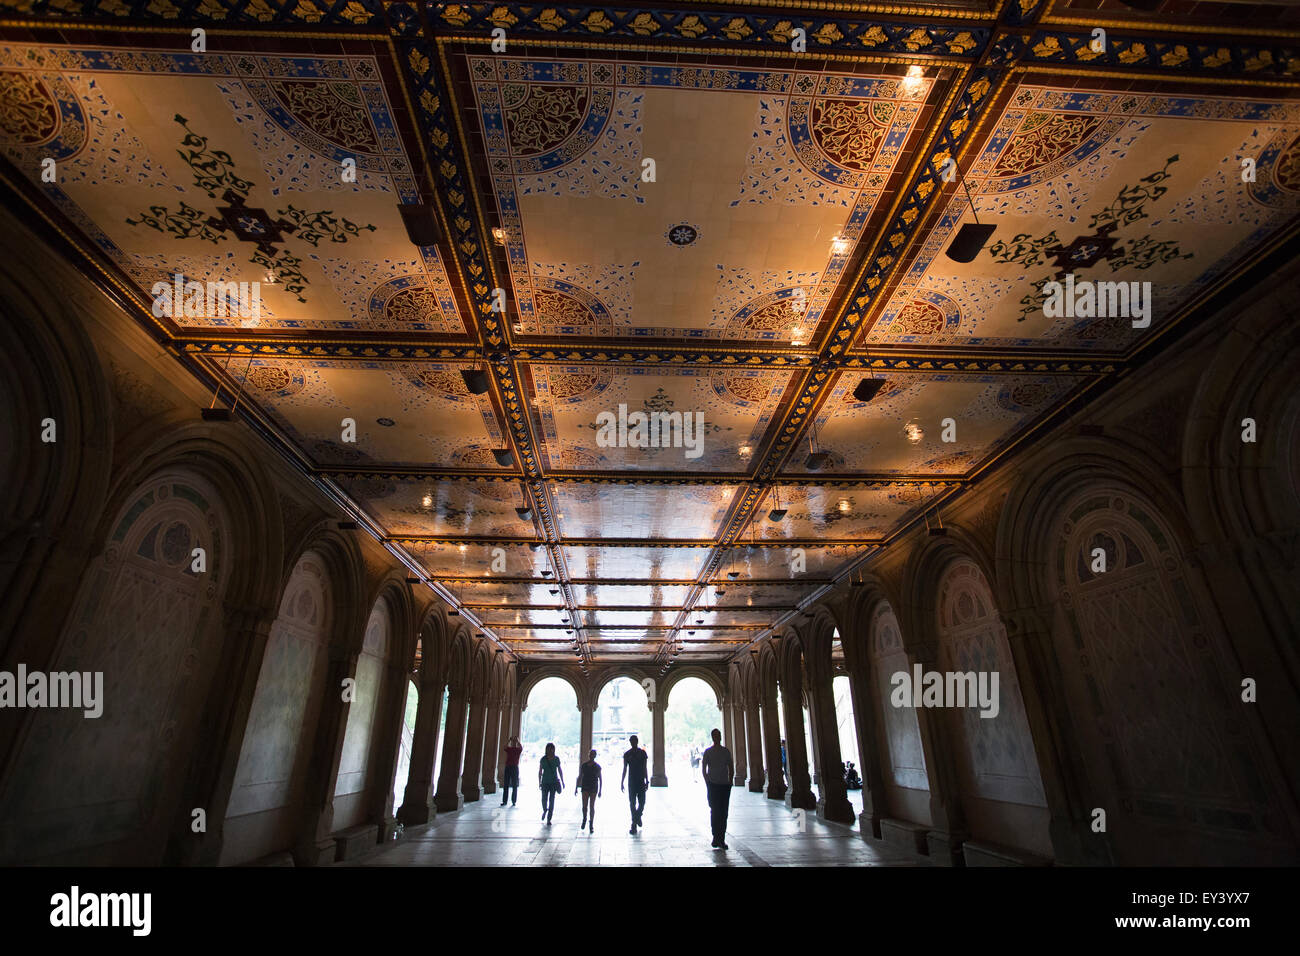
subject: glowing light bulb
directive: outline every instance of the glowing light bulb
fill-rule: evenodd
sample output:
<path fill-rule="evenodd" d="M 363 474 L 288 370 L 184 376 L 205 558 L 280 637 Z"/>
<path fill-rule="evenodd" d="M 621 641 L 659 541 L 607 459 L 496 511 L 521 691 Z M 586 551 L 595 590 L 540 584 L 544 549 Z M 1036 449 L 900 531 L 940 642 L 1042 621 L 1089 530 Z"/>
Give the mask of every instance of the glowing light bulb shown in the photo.
<path fill-rule="evenodd" d="M 918 443 L 924 438 L 924 432 L 920 424 L 915 421 L 909 421 L 904 425 L 903 432 L 908 441 L 914 444 Z"/>
<path fill-rule="evenodd" d="M 426 493 L 423 497 L 421 501 L 422 506 L 426 509 L 431 508 L 433 500 L 431 494 Z"/>
<path fill-rule="evenodd" d="M 848 514 L 851 509 L 851 503 L 847 498 L 838 500 L 837 507 L 841 514 Z"/>

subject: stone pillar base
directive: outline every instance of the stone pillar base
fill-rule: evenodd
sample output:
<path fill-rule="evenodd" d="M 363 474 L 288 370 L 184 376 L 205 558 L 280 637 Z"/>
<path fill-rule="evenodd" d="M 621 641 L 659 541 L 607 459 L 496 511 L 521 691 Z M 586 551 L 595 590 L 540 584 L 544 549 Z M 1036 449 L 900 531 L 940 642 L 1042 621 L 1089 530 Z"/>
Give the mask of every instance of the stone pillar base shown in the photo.
<path fill-rule="evenodd" d="M 431 803 L 403 804 L 397 812 L 397 819 L 406 827 L 421 825 L 430 822 L 436 815 L 436 811 Z"/>
<path fill-rule="evenodd" d="M 462 808 L 465 800 L 460 792 L 449 794 L 439 793 L 435 798 L 435 806 L 438 813 L 456 812 Z"/>
<path fill-rule="evenodd" d="M 939 866 L 965 866 L 961 850 L 964 839 L 962 835 L 934 830 L 929 830 L 926 835 L 928 854 Z"/>
<path fill-rule="evenodd" d="M 769 785 L 766 792 L 769 799 L 778 800 L 784 800 L 787 789 L 784 784 L 778 784 L 774 783 Z"/>
<path fill-rule="evenodd" d="M 764 793 L 764 784 L 761 777 L 754 777 L 749 780 L 748 787 L 748 791 L 756 793 Z"/>
<path fill-rule="evenodd" d="M 484 791 L 481 787 L 470 787 L 462 791 L 463 802 L 469 803 L 478 801 L 481 798 Z"/>
<path fill-rule="evenodd" d="M 337 845 L 335 839 L 327 838 L 313 843 L 300 845 L 293 852 L 293 858 L 295 866 L 319 866 L 334 862 L 337 852 Z"/>
<path fill-rule="evenodd" d="M 792 809 L 817 810 L 817 800 L 811 791 L 797 791 L 792 788 L 785 793 L 784 800 L 785 804 Z"/>
<path fill-rule="evenodd" d="M 880 819 L 864 811 L 858 818 L 860 833 L 864 840 L 871 839 L 882 839 Z"/>
<path fill-rule="evenodd" d="M 497 785 L 495 781 L 489 781 L 483 785 L 482 791 L 484 795 L 497 793 Z"/>
<path fill-rule="evenodd" d="M 666 787 L 668 784 L 666 774 L 652 774 L 650 781 L 650 786 L 655 787 Z"/>
<path fill-rule="evenodd" d="M 852 804 L 845 798 L 828 800 L 819 800 L 817 804 L 817 812 L 819 817 L 828 821 L 852 826 L 856 819 Z"/>
<path fill-rule="evenodd" d="M 733 781 L 733 786 L 745 786 L 747 782 L 746 777 L 742 774 L 736 774 Z"/>

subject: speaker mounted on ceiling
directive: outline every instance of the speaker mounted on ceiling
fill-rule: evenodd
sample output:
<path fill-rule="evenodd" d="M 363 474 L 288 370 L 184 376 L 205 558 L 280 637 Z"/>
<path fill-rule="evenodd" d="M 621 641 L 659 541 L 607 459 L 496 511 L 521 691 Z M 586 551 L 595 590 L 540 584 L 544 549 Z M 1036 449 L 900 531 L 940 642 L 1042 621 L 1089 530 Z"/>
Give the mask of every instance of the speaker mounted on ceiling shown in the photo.
<path fill-rule="evenodd" d="M 489 390 L 490 382 L 487 372 L 482 369 L 475 368 L 473 369 L 462 369 L 461 374 L 467 389 L 471 394 L 476 395 L 484 394 Z"/>
<path fill-rule="evenodd" d="M 980 224 L 970 192 L 960 168 L 954 161 L 960 179 L 968 200 L 975 223 L 962 225 L 953 241 L 944 253 L 948 258 L 958 263 L 968 263 L 973 261 L 995 230 L 995 226 L 991 224 Z"/>
<path fill-rule="evenodd" d="M 852 394 L 855 400 L 861 403 L 869 402 L 877 396 L 886 383 L 885 379 L 871 378 L 863 378 L 855 388 Z"/>
<path fill-rule="evenodd" d="M 435 246 L 442 236 L 432 204 L 415 203 L 413 204 L 399 204 L 398 206 L 408 237 L 413 244 L 420 247 Z"/>

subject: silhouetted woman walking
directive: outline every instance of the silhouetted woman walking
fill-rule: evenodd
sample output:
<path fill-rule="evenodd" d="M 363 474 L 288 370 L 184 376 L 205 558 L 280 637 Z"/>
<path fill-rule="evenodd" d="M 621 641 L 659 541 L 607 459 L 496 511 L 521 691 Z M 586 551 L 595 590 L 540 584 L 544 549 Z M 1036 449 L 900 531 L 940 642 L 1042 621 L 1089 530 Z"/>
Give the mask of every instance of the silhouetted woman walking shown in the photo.
<path fill-rule="evenodd" d="M 545 753 L 539 763 L 539 784 L 542 794 L 542 818 L 550 826 L 553 813 L 555 796 L 564 787 L 563 776 L 559 758 L 556 756 L 554 743 L 548 742 L 545 746 Z"/>

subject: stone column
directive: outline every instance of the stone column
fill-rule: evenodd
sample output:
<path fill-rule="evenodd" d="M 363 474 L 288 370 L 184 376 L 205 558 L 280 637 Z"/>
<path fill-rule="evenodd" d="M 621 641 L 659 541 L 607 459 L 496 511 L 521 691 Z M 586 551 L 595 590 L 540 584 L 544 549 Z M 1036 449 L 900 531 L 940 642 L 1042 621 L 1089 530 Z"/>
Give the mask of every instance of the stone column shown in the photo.
<path fill-rule="evenodd" d="M 461 780 L 461 791 L 465 802 L 475 802 L 482 797 L 482 780 L 483 752 L 486 724 L 487 700 L 481 689 L 471 699 L 469 710 L 468 728 L 465 746 L 464 763 Z"/>
<path fill-rule="evenodd" d="M 373 808 L 369 815 L 380 827 L 379 842 L 384 843 L 391 840 L 395 827 L 394 786 L 405 782 L 395 780 L 397 766 L 399 762 L 406 701 L 409 685 L 409 676 L 403 663 L 394 656 L 388 660 L 370 750 L 375 766 L 367 771 L 367 802 Z"/>
<path fill-rule="evenodd" d="M 764 690 L 761 705 L 761 715 L 767 771 L 767 795 L 769 799 L 784 800 L 787 788 L 781 774 L 780 726 L 777 710 L 777 697 L 775 684 Z"/>
<path fill-rule="evenodd" d="M 839 743 L 838 723 L 833 692 L 833 673 L 822 673 L 817 667 L 809 675 L 810 718 L 814 744 L 820 756 L 818 762 L 825 771 L 819 776 L 817 809 L 818 815 L 830 821 L 852 825 L 855 819 L 855 812 L 847 797 L 847 791 L 841 769 L 842 759 Z"/>
<path fill-rule="evenodd" d="M 966 835 L 960 792 L 944 720 L 948 715 L 941 709 L 921 707 L 916 713 L 930 789 L 930 807 L 932 827 L 926 836 L 930 855 L 939 865 L 960 865 L 962 861 L 960 849 Z M 937 647 L 927 644 L 907 652 L 907 666 L 910 673 L 918 663 L 924 672 L 939 670 Z"/>
<path fill-rule="evenodd" d="M 745 710 L 741 701 L 733 701 L 730 705 L 731 724 L 733 736 L 728 745 L 732 752 L 735 766 L 733 786 L 744 786 L 746 782 L 747 770 L 747 754 L 745 720 Z"/>
<path fill-rule="evenodd" d="M 323 694 L 301 802 L 301 826 L 292 852 L 296 865 L 318 865 L 334 862 L 337 842 L 331 836 L 333 829 L 333 798 L 351 703 L 343 700 L 343 683 L 345 679 L 355 680 L 359 655 L 331 645 Z"/>
<path fill-rule="evenodd" d="M 870 837 L 881 839 L 880 821 L 885 815 L 883 764 L 875 723 L 879 719 L 872 690 L 872 675 L 867 637 L 842 639 L 853 710 L 859 757 L 859 773 L 863 783 L 861 794 L 863 808 L 859 818 L 860 831 L 864 840 Z M 856 630 L 848 620 L 841 623 L 842 634 L 853 634 Z"/>
<path fill-rule="evenodd" d="M 812 791 L 808 762 L 799 679 L 789 680 L 789 686 L 783 685 L 781 699 L 785 717 L 787 768 L 791 787 L 785 797 L 786 804 L 792 808 L 816 809 L 817 801 Z"/>
<path fill-rule="evenodd" d="M 467 721 L 468 697 L 466 687 L 453 685 L 449 689 L 448 709 L 440 777 L 434 803 L 438 812 L 451 812 L 459 810 L 464 802 L 460 787 L 462 763 Z"/>
<path fill-rule="evenodd" d="M 1072 738 L 1069 715 L 1065 708 L 1066 693 L 1052 647 L 1052 639 L 1044 609 L 1029 607 L 1001 614 L 1025 710 L 1038 767 L 1049 809 L 1049 830 L 1056 862 L 1069 865 L 1114 865 L 1116 858 L 1110 835 L 1093 833 L 1091 829 L 1091 809 L 1099 804 L 1098 799 L 1089 799 L 1086 790 L 1086 769 L 1077 750 L 1061 745 Z"/>
<path fill-rule="evenodd" d="M 579 705 L 580 715 L 580 742 L 579 759 L 580 763 L 585 762 L 593 746 L 594 728 L 594 709 L 588 701 Z"/>
<path fill-rule="evenodd" d="M 436 760 L 441 715 L 444 680 L 441 675 L 428 675 L 421 681 L 408 778 L 401 807 L 398 812 L 398 818 L 406 827 L 428 823 L 436 814 L 433 799 L 434 786 L 433 771 Z"/>
<path fill-rule="evenodd" d="M 746 700 L 745 712 L 746 740 L 748 747 L 748 768 L 749 774 L 748 791 L 762 794 L 765 786 L 764 755 L 760 709 L 758 698 Z"/>
<path fill-rule="evenodd" d="M 223 829 L 248 720 L 269 636 L 279 609 L 226 608 L 222 627 L 226 637 L 211 687 L 226 689 L 221 693 L 210 693 L 198 726 L 181 797 L 164 858 L 167 865 L 216 866 L 220 857 L 224 833 Z M 192 808 L 204 808 L 208 827 L 205 833 L 193 833 Z"/>
<path fill-rule="evenodd" d="M 501 702 L 499 698 L 490 698 L 487 703 L 486 725 L 483 748 L 482 773 L 482 793 L 491 795 L 497 791 L 497 766 L 503 745 L 501 740 L 502 718 Z"/>
<path fill-rule="evenodd" d="M 666 767 L 664 737 L 664 711 L 662 699 L 657 698 L 649 704 L 653 721 L 653 757 L 651 781 L 651 787 L 666 787 L 668 783 L 666 775 Z"/>

